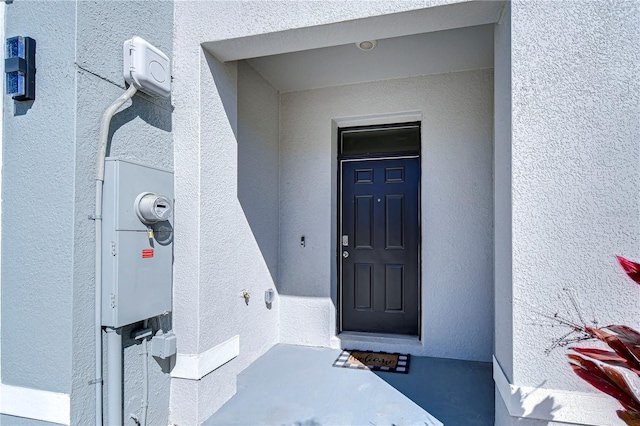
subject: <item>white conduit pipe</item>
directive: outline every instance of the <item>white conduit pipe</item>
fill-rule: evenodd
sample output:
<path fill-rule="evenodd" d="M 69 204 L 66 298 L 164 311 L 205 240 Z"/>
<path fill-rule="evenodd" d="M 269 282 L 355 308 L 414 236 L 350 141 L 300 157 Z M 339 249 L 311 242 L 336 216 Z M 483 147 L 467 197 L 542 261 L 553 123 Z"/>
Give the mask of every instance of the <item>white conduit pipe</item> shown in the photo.
<path fill-rule="evenodd" d="M 133 95 L 137 92 L 137 88 L 132 85 L 115 101 L 110 105 L 104 113 L 102 119 L 99 136 L 99 142 L 96 163 L 96 180 L 102 182 L 104 179 L 104 175 L 106 151 L 108 140 L 108 135 L 110 123 L 113 116 L 123 104 L 133 97 Z"/>
<path fill-rule="evenodd" d="M 140 426 L 147 426 L 148 400 L 148 384 L 149 380 L 148 353 L 148 346 L 147 337 L 144 337 L 142 341 L 142 353 L 143 390 L 143 394 L 141 406 L 141 413 Z M 146 329 L 148 326 L 148 321 L 146 318 L 143 322 L 143 329 Z"/>
<path fill-rule="evenodd" d="M 103 422 L 102 403 L 103 405 L 102 350 L 102 256 L 102 198 L 106 152 L 110 122 L 113 116 L 121 106 L 135 94 L 137 90 L 134 86 L 130 86 L 122 95 L 107 108 L 103 115 L 99 132 L 99 141 L 96 160 L 96 197 L 94 218 L 95 228 L 95 310 L 94 321 L 95 343 L 95 378 L 92 382 L 95 386 L 95 426 L 101 426 Z"/>
<path fill-rule="evenodd" d="M 107 356 L 107 396 L 108 394 L 107 409 L 106 424 L 110 426 L 117 426 L 123 424 L 122 409 L 122 376 L 123 372 L 122 365 L 122 341 L 121 328 L 118 329 L 106 327 L 108 351 Z"/>

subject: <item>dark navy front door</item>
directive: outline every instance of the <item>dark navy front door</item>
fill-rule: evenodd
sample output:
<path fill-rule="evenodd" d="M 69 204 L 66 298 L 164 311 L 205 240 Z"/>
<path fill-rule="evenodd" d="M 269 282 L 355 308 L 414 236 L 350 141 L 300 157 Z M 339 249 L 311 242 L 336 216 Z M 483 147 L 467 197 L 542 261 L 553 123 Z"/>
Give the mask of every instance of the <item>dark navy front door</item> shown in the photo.
<path fill-rule="evenodd" d="M 420 238 L 419 215 L 419 181 L 420 159 L 414 158 L 341 160 L 341 238 L 340 242 L 341 278 L 341 330 L 348 331 L 410 335 L 419 335 L 419 250 Z"/>

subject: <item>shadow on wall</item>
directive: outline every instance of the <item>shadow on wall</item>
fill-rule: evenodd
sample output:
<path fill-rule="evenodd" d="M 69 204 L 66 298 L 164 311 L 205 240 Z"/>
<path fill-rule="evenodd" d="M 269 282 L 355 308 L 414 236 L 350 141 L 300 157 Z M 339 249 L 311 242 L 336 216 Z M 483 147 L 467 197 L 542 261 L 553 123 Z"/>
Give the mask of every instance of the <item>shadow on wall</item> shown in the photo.
<path fill-rule="evenodd" d="M 245 61 L 229 64 L 221 62 L 205 51 L 204 54 L 223 105 L 227 119 L 235 135 L 237 144 L 237 198 L 273 281 L 277 287 L 278 270 L 279 226 L 279 100 L 277 91 L 269 84 Z"/>
<path fill-rule="evenodd" d="M 121 333 L 123 341 L 123 355 L 127 349 L 134 346 L 141 347 L 142 342 L 140 339 L 136 340 L 134 336 L 136 332 L 143 329 L 143 322 L 141 321 L 123 327 Z M 153 337 L 160 329 L 164 334 L 171 330 L 172 318 L 171 312 L 166 315 L 160 315 L 149 320 L 148 328 L 151 328 Z M 153 359 L 161 369 L 162 373 L 169 374 L 172 367 L 171 362 L 175 357 L 163 359 L 151 356 L 149 352 L 149 360 Z M 151 337 L 148 337 L 148 350 L 151 351 Z M 138 358 L 134 356 L 135 360 L 134 363 L 138 364 Z M 140 353 L 140 349 L 135 352 Z"/>
<path fill-rule="evenodd" d="M 31 100 L 32 101 L 14 101 L 14 116 L 22 116 L 27 114 L 28 112 L 32 107 L 35 101 Z"/>
<path fill-rule="evenodd" d="M 113 136 L 118 129 L 138 117 L 154 128 L 168 132 L 172 132 L 172 122 L 171 115 L 173 110 L 169 99 L 156 99 L 138 91 L 131 100 L 131 105 L 122 109 L 113 116 L 109 130 L 108 139 L 107 156 L 109 156 L 111 143 Z M 150 142 L 152 145 L 153 141 L 151 138 Z M 150 102 L 153 107 L 149 107 Z"/>
<path fill-rule="evenodd" d="M 537 425 L 549 424 L 549 422 L 540 419 L 554 419 L 554 413 L 561 408 L 551 396 L 547 396 L 528 410 L 522 406 L 517 407 L 517 412 L 512 414 L 517 416 L 514 424 L 522 425 L 523 426 L 532 425 L 539 426 Z M 511 397 L 517 401 L 523 401 L 530 397 L 536 398 L 534 394 L 536 390 L 542 388 L 544 384 L 544 382 L 532 391 L 524 395 L 520 389 Z"/>
<path fill-rule="evenodd" d="M 123 349 L 121 354 L 123 365 L 123 377 L 122 384 L 123 406 L 125 418 L 124 424 L 133 424 L 129 413 L 139 413 L 142 402 L 142 391 L 144 378 L 142 364 L 146 361 L 142 356 L 142 340 L 134 337 L 136 332 L 143 329 L 143 322 L 139 322 L 123 327 L 120 331 Z M 164 359 L 158 358 L 151 355 L 151 335 L 147 338 L 149 354 L 146 360 L 148 366 L 149 382 L 152 386 L 149 390 L 148 411 L 149 424 L 160 424 L 160 420 L 166 423 L 168 412 L 167 400 L 158 397 L 164 393 L 168 399 L 169 394 L 157 389 L 168 389 L 170 380 L 169 372 L 172 367 L 171 362 L 175 357 Z M 171 315 L 162 315 L 149 320 L 148 326 L 152 331 L 153 336 L 159 329 L 166 333 L 171 327 Z"/>

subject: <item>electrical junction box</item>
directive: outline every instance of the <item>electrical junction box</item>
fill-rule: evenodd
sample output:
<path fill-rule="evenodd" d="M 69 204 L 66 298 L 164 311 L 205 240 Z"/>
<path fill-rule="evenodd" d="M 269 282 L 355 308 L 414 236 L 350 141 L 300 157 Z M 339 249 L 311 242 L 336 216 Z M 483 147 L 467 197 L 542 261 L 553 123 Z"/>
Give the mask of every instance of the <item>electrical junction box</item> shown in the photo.
<path fill-rule="evenodd" d="M 176 354 L 177 348 L 177 339 L 175 334 L 171 331 L 164 333 L 160 329 L 156 334 L 151 340 L 151 352 L 152 356 L 160 358 L 165 359 Z"/>
<path fill-rule="evenodd" d="M 125 41 L 123 47 L 123 72 L 125 81 L 139 89 L 153 96 L 166 97 L 170 96 L 171 86 L 170 60 L 163 52 L 140 37 L 136 36 L 130 39 Z"/>
<path fill-rule="evenodd" d="M 117 328 L 171 311 L 172 295 L 173 229 L 172 221 L 173 185 L 173 173 L 167 170 L 147 166 L 126 160 L 107 158 L 105 164 L 105 178 L 103 186 L 102 257 L 102 326 Z"/>

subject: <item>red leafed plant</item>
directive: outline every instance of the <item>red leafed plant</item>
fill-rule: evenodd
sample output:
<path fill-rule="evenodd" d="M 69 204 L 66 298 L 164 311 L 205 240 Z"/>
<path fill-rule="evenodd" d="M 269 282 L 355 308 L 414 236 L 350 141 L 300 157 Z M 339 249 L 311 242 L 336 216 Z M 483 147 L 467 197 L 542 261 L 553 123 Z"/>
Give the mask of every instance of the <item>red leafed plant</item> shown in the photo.
<path fill-rule="evenodd" d="M 610 350 L 576 347 L 569 348 L 575 353 L 568 354 L 569 362 L 574 372 L 581 378 L 599 390 L 617 399 L 624 409 L 617 411 L 618 417 L 622 419 L 627 425 L 640 426 L 640 401 L 621 372 L 614 367 L 622 368 L 632 372 L 640 377 L 640 333 L 629 327 L 622 325 L 610 325 L 605 327 L 595 328 L 584 326 L 581 331 L 591 337 L 599 340 L 607 345 Z M 640 264 L 618 256 L 618 261 L 628 276 L 638 284 L 640 284 Z"/>

